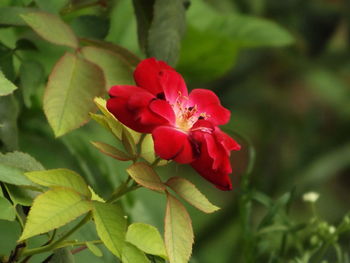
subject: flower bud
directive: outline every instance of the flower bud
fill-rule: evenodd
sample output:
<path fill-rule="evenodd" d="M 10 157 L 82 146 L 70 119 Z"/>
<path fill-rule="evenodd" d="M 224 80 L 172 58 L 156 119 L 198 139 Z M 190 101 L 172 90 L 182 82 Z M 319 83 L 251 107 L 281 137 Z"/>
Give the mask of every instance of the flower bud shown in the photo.
<path fill-rule="evenodd" d="M 305 193 L 303 196 L 303 200 L 306 202 L 309 202 L 314 203 L 318 200 L 319 196 L 319 194 L 315 192 L 307 192 L 309 193 Z"/>

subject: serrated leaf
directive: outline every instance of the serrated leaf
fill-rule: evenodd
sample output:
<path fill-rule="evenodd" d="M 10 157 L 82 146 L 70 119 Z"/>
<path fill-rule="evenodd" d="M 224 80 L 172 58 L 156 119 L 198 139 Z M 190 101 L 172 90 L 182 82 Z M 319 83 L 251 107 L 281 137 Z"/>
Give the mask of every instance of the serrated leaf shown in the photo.
<path fill-rule="evenodd" d="M 120 258 L 122 253 L 122 249 L 124 245 L 125 236 L 126 230 L 126 220 L 123 212 L 120 206 L 115 204 L 96 202 L 96 200 L 93 204 L 93 216 L 95 223 L 97 232 L 100 238 L 108 249 L 115 255 Z"/>
<path fill-rule="evenodd" d="M 127 49 L 119 45 L 112 43 L 109 42 L 84 38 L 80 38 L 80 41 L 86 44 L 91 45 L 105 49 L 109 50 L 115 53 L 116 53 L 125 59 L 132 67 L 136 67 L 136 65 L 140 62 L 140 58 L 139 58 L 134 54 Z"/>
<path fill-rule="evenodd" d="M 132 65 L 127 62 L 124 58 L 113 52 L 105 49 L 89 46 L 81 48 L 81 52 L 86 59 L 95 64 L 99 66 L 102 70 L 104 74 L 106 81 L 106 90 L 108 90 L 114 85 L 134 85 L 133 74 L 133 69 Z"/>
<path fill-rule="evenodd" d="M 86 183 L 82 177 L 74 171 L 66 169 L 60 168 L 62 169 L 54 169 L 41 171 L 37 171 L 29 172 L 25 173 L 25 176 L 35 183 L 44 186 L 51 188 L 54 187 L 61 187 L 70 189 L 79 193 L 89 198 L 91 197 L 91 193 Z"/>
<path fill-rule="evenodd" d="M 93 145 L 103 153 L 111 157 L 121 161 L 127 161 L 132 160 L 132 157 L 112 146 L 108 144 L 100 142 L 91 142 Z"/>
<path fill-rule="evenodd" d="M 131 135 L 133 139 L 135 144 L 137 144 L 141 136 L 141 133 L 139 133 L 125 126 L 120 122 L 110 113 L 106 107 L 106 100 L 103 99 L 99 97 L 97 97 L 93 100 L 99 109 L 103 114 L 106 118 L 106 122 L 108 125 L 109 129 L 114 135 L 114 136 L 120 140 L 122 140 L 122 134 L 124 129 L 126 129 Z"/>
<path fill-rule="evenodd" d="M 3 197 L 0 197 L 0 219 L 4 220 L 13 221 L 15 218 L 15 209 L 7 199 Z"/>
<path fill-rule="evenodd" d="M 20 238 L 20 241 L 24 240 L 36 235 L 47 232 L 62 226 L 68 223 L 81 215 L 90 211 L 92 207 L 91 202 L 84 199 L 82 197 L 79 193 L 65 188 L 55 188 L 57 189 L 52 189 L 40 195 L 35 199 L 29 212 L 23 232 Z"/>
<path fill-rule="evenodd" d="M 186 22 L 185 9 L 182 0 L 156 0 L 154 6 L 153 20 L 149 29 L 148 42 L 148 56 L 153 57 L 165 61 L 170 65 L 175 65 L 178 59 L 182 37 L 183 37 L 186 27 Z"/>
<path fill-rule="evenodd" d="M 183 205 L 174 197 L 171 194 L 167 193 L 167 203 L 165 219 L 165 227 L 164 236 L 166 248 L 170 263 L 186 263 L 188 262 L 192 252 L 192 247 L 194 240 L 192 225 L 190 216 Z"/>
<path fill-rule="evenodd" d="M 24 176 L 24 173 L 29 171 L 36 170 L 42 170 L 44 169 L 41 164 L 34 159 L 34 158 L 27 154 L 20 152 L 10 152 L 12 153 L 2 154 L 0 152 L 0 181 L 10 184 L 28 186 L 37 186 L 32 182 L 28 178 Z"/>
<path fill-rule="evenodd" d="M 0 96 L 5 96 L 10 94 L 15 90 L 18 88 L 10 81 L 6 78 L 1 70 L 0 71 Z"/>
<path fill-rule="evenodd" d="M 44 80 L 45 74 L 43 66 L 39 63 L 35 61 L 31 60 L 28 61 L 23 61 L 20 67 L 20 76 L 21 90 L 23 95 L 23 99 L 25 104 L 28 108 L 31 107 L 31 98 L 43 82 Z"/>
<path fill-rule="evenodd" d="M 0 10 L 0 24 L 3 25 L 7 25 L 22 26 L 27 24 L 24 21 L 21 17 L 21 15 L 27 14 L 36 11 L 36 10 L 31 8 L 27 8 L 12 6 L 10 7 L 1 7 Z"/>
<path fill-rule="evenodd" d="M 75 261 L 74 257 L 71 252 L 70 252 L 68 248 L 62 248 L 55 250 L 55 251 L 52 258 L 49 261 L 49 263 L 74 263 Z"/>
<path fill-rule="evenodd" d="M 164 242 L 160 235 L 159 231 L 153 226 L 147 224 L 141 223 L 132 223 L 128 228 L 126 236 L 126 241 L 132 244 L 138 248 L 145 253 L 159 256 L 167 260 L 167 257 Z"/>
<path fill-rule="evenodd" d="M 39 35 L 46 40 L 54 44 L 66 46 L 71 47 L 75 49 L 79 47 L 78 41 L 76 37 L 70 27 L 59 17 L 55 15 L 49 13 L 41 12 L 32 12 L 34 13 L 29 13 L 21 16 L 26 23 Z"/>
<path fill-rule="evenodd" d="M 54 132 L 57 137 L 62 135 L 82 125 L 88 120 L 89 112 L 93 110 L 94 108 L 93 98 L 103 92 L 104 88 L 104 79 L 102 71 L 98 67 L 84 59 L 80 58 L 75 55 L 67 52 L 56 64 L 49 78 L 44 99 L 44 111 Z"/>
<path fill-rule="evenodd" d="M 144 187 L 148 188 L 155 191 L 164 192 L 165 190 L 165 186 L 162 182 L 158 175 L 151 166 L 143 162 L 139 162 L 134 164 L 133 164 L 127 168 L 127 172 L 136 182 Z"/>
<path fill-rule="evenodd" d="M 98 257 L 102 257 L 103 256 L 102 252 L 96 245 L 91 242 L 87 242 L 85 243 L 87 247 L 94 255 Z"/>
<path fill-rule="evenodd" d="M 143 252 L 133 245 L 128 243 L 126 241 L 122 251 L 122 256 L 121 258 L 123 263 L 151 263 Z"/>
<path fill-rule="evenodd" d="M 166 183 L 171 189 L 175 191 L 178 195 L 184 199 L 189 203 L 198 209 L 206 213 L 212 213 L 220 209 L 220 208 L 212 204 L 191 182 L 183 178 L 179 177 L 171 177 Z"/>

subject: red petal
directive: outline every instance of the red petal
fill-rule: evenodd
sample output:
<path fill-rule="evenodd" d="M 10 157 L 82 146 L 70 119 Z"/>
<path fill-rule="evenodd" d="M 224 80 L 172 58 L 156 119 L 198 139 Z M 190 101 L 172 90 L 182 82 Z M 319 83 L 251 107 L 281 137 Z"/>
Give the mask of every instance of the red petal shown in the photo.
<path fill-rule="evenodd" d="M 163 88 L 166 100 L 173 104 L 175 104 L 177 101 L 181 103 L 182 99 L 188 99 L 188 93 L 186 85 L 184 80 L 180 74 L 175 71 L 171 71 L 167 70 L 168 71 L 163 71 L 162 78 L 161 76 L 160 82 Z M 188 101 L 186 101 L 187 105 Z"/>
<path fill-rule="evenodd" d="M 169 124 L 168 120 L 150 110 L 148 106 L 155 98 L 152 94 L 145 90 L 141 88 L 133 86 L 115 86 L 110 89 L 109 93 L 112 98 L 107 101 L 107 109 L 121 122 L 125 125 L 134 130 L 139 132 L 146 133 L 151 133 L 156 126 Z"/>
<path fill-rule="evenodd" d="M 194 89 L 189 96 L 190 100 L 189 104 L 193 106 L 197 104 L 198 112 L 201 113 L 206 113 L 207 117 L 206 120 L 210 121 L 215 125 L 221 125 L 225 124 L 229 121 L 230 117 L 230 111 L 222 106 L 219 99 L 213 91 L 202 89 Z"/>
<path fill-rule="evenodd" d="M 240 150 L 241 148 L 241 146 L 232 138 L 227 134 L 221 131 L 220 128 L 216 127 L 215 126 L 215 131 L 214 133 L 217 140 L 225 149 L 228 153 L 233 150 L 236 151 Z"/>
<path fill-rule="evenodd" d="M 153 138 L 154 142 L 155 151 L 159 157 L 168 160 L 172 159 L 179 163 L 189 163 L 193 161 L 193 154 L 192 147 L 187 134 L 172 127 L 162 126 L 155 129 L 152 133 Z"/>
<path fill-rule="evenodd" d="M 156 99 L 157 100 L 153 100 L 149 105 L 149 109 L 150 107 L 151 111 L 161 116 L 165 119 L 171 124 L 174 124 L 175 122 L 175 114 L 172 107 L 171 106 L 168 102 L 164 100 Z"/>
<path fill-rule="evenodd" d="M 222 166 L 217 167 L 217 169 L 213 169 L 214 160 L 211 155 L 210 150 L 208 147 L 208 141 L 204 140 L 201 147 L 200 152 L 200 156 L 198 159 L 191 163 L 191 166 L 203 177 L 207 180 L 214 184 L 219 189 L 227 191 L 228 190 L 232 190 L 232 184 L 229 175 L 231 172 L 231 168 L 229 160 L 229 156 L 223 155 L 220 157 Z"/>
<path fill-rule="evenodd" d="M 163 89 L 160 83 L 160 79 L 162 76 L 162 71 L 167 70 L 173 71 L 174 69 L 172 68 L 162 61 L 158 61 L 154 58 L 149 58 L 140 62 L 136 68 L 134 74 L 134 78 L 137 85 L 147 90 L 153 94 L 154 95 L 156 95 L 163 92 Z"/>

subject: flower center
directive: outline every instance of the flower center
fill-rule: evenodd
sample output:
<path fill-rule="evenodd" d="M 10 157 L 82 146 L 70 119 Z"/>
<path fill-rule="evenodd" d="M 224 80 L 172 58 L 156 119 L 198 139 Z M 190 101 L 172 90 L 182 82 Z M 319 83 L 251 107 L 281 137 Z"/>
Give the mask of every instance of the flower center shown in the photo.
<path fill-rule="evenodd" d="M 195 122 L 199 119 L 207 119 L 207 116 L 208 117 L 206 113 L 199 113 L 197 105 L 192 106 L 188 106 L 188 97 L 184 96 L 179 92 L 179 96 L 177 98 L 175 102 L 172 106 L 174 110 L 176 117 L 176 127 L 182 130 L 183 131 L 187 132 L 191 129 Z"/>

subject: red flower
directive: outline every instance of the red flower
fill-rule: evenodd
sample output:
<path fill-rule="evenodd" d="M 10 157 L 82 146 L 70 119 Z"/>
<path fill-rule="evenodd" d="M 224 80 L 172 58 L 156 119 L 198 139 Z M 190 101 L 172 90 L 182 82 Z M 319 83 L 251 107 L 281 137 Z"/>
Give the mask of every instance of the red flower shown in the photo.
<path fill-rule="evenodd" d="M 230 118 L 230 111 L 222 106 L 217 96 L 212 91 L 203 89 L 195 89 L 189 95 L 185 82 L 179 73 L 163 62 L 150 58 L 142 61 L 137 67 L 134 73 L 134 78 L 137 86 L 113 86 L 109 92 L 111 98 L 107 101 L 107 108 L 117 119 L 130 128 L 143 133 L 152 133 L 156 152 L 159 157 L 168 160 L 172 159 L 178 163 L 189 164 L 202 176 L 221 190 L 232 190 L 232 185 L 229 175 L 232 171 L 229 158 L 231 150 L 239 150 L 240 146 L 230 137 L 216 126 L 226 124 Z"/>

